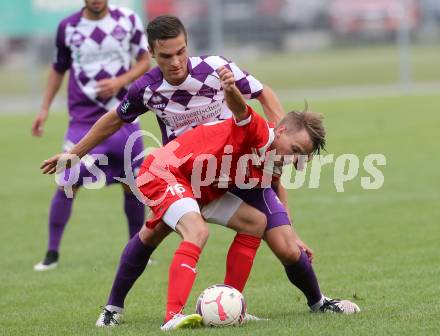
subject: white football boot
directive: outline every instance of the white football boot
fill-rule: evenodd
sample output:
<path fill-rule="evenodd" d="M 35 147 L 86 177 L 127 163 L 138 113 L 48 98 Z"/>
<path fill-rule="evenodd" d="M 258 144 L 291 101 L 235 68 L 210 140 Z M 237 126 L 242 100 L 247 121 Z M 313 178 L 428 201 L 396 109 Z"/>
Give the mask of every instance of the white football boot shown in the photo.
<path fill-rule="evenodd" d="M 122 322 L 122 310 L 120 307 L 118 312 L 114 309 L 107 309 L 111 307 L 104 307 L 96 322 L 96 326 L 99 327 L 114 327 L 118 325 Z"/>
<path fill-rule="evenodd" d="M 333 299 L 327 298 L 329 297 L 324 297 L 321 304 L 317 307 L 311 307 L 313 312 L 319 312 L 326 313 L 326 312 L 346 314 L 354 314 L 360 312 L 358 305 L 348 300 Z"/>
<path fill-rule="evenodd" d="M 197 328 L 202 326 L 202 317 L 198 314 L 192 314 L 188 315 L 180 314 L 176 314 L 169 321 L 162 325 L 160 329 L 163 331 L 167 331 L 174 330 L 192 328 Z"/>
<path fill-rule="evenodd" d="M 46 271 L 54 269 L 58 266 L 58 260 L 59 256 L 58 252 L 54 251 L 47 251 L 46 255 L 43 261 L 40 262 L 35 265 L 34 265 L 33 269 L 36 271 Z"/>

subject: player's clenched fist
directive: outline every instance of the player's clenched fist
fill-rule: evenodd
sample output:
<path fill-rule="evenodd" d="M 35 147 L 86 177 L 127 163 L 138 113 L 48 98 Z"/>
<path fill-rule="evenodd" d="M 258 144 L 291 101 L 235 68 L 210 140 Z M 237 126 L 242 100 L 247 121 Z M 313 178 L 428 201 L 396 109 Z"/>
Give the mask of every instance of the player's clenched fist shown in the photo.
<path fill-rule="evenodd" d="M 240 121 L 248 116 L 247 107 L 246 103 L 241 93 L 238 89 L 235 84 L 235 79 L 233 73 L 227 67 L 221 66 L 217 71 L 219 76 L 220 82 L 225 94 L 225 98 L 226 104 L 233 114 L 236 120 Z"/>
<path fill-rule="evenodd" d="M 230 70 L 223 66 L 222 65 L 217 71 L 219 75 L 222 88 L 226 91 L 230 91 L 235 85 L 235 79 L 233 74 Z"/>
<path fill-rule="evenodd" d="M 65 169 L 69 168 L 78 163 L 80 159 L 77 155 L 68 153 L 60 153 L 48 159 L 44 160 L 40 168 L 44 174 L 52 174 L 61 172 Z"/>

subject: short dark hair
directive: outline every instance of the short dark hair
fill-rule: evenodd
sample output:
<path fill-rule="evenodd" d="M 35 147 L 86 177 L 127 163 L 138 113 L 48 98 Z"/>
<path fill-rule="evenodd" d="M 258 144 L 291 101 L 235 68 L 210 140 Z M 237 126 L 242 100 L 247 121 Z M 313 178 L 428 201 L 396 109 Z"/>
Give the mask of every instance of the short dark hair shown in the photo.
<path fill-rule="evenodd" d="M 154 42 L 158 40 L 164 40 L 178 37 L 179 35 L 183 33 L 185 37 L 185 40 L 187 40 L 187 33 L 185 28 L 180 19 L 174 16 L 168 15 L 162 15 L 155 18 L 150 22 L 148 24 L 146 30 L 149 45 L 151 49 L 154 49 Z"/>
<path fill-rule="evenodd" d="M 323 125 L 323 116 L 319 113 L 308 111 L 308 107 L 306 102 L 306 108 L 302 111 L 297 111 L 295 110 L 288 113 L 286 115 L 279 123 L 277 126 L 285 125 L 288 132 L 301 130 L 305 128 L 313 143 L 313 153 L 319 155 L 321 152 L 321 150 L 325 150 L 326 142 L 326 131 Z"/>

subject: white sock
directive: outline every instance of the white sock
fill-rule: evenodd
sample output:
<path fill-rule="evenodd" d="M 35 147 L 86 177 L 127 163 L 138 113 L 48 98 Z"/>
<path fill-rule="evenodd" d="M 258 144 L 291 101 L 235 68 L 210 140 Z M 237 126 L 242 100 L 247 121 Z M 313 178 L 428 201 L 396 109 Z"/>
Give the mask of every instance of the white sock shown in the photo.
<path fill-rule="evenodd" d="M 315 311 L 319 310 L 319 308 L 323 305 L 325 298 L 323 295 L 320 300 L 316 303 L 310 306 L 310 309 L 315 312 Z"/>
<path fill-rule="evenodd" d="M 111 312 L 117 312 L 118 314 L 122 314 L 123 312 L 123 308 L 111 305 L 106 305 L 105 308 L 106 309 L 110 311 Z"/>

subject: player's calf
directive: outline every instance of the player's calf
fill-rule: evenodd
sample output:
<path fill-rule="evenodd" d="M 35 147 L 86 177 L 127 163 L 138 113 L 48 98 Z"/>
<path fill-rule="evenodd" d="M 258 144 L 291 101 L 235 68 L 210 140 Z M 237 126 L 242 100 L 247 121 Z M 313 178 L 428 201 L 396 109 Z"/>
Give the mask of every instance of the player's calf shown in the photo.
<path fill-rule="evenodd" d="M 144 225 L 139 232 L 139 238 L 144 245 L 147 246 L 157 247 L 173 230 L 167 225 L 161 221 L 152 229 L 148 228 Z"/>
<path fill-rule="evenodd" d="M 203 248 L 207 241 L 209 236 L 209 231 L 208 227 L 203 219 L 199 213 L 189 212 L 182 216 L 179 220 L 176 226 L 176 231 L 182 236 L 183 240 L 191 243 L 202 248 Z"/>

